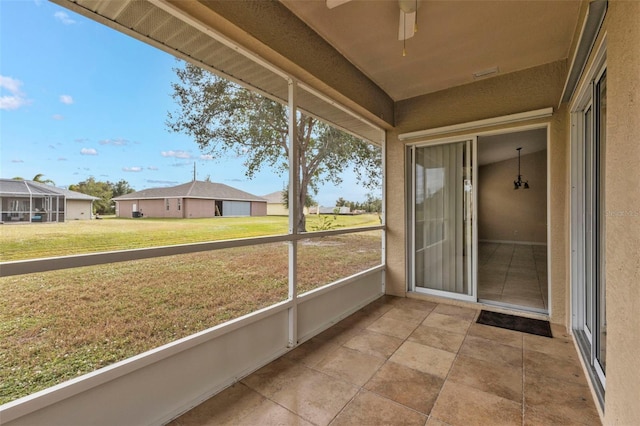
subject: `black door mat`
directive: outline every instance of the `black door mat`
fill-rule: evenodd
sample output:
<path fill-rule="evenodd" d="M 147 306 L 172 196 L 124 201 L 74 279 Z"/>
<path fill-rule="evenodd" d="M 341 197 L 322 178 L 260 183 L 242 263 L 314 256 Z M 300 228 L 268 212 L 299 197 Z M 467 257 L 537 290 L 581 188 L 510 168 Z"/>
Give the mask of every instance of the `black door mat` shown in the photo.
<path fill-rule="evenodd" d="M 551 338 L 552 336 L 550 325 L 548 321 L 541 320 L 522 317 L 500 313 L 482 310 L 478 318 L 477 323 L 533 334 Z"/>

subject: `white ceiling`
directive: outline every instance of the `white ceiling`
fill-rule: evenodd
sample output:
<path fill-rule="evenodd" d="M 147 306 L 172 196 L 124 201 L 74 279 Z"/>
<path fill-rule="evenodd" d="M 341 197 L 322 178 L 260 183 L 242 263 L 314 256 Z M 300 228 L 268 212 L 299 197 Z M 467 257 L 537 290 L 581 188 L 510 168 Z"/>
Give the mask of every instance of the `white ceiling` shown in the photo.
<path fill-rule="evenodd" d="M 548 1 L 515 0 L 503 1 L 469 0 L 419 0 L 418 17 L 418 32 L 406 42 L 407 56 L 402 56 L 403 42 L 398 40 L 399 8 L 397 0 L 353 0 L 332 9 L 327 8 L 324 0 L 280 0 L 283 4 L 332 45 L 396 101 L 472 82 L 476 72 L 498 67 L 500 75 L 566 58 L 577 23 L 580 0 Z"/>
<path fill-rule="evenodd" d="M 478 164 L 483 165 L 506 160 L 518 156 L 517 148 L 522 147 L 521 155 L 524 156 L 546 149 L 547 137 L 547 132 L 546 128 L 488 136 L 483 136 L 478 138 Z"/>

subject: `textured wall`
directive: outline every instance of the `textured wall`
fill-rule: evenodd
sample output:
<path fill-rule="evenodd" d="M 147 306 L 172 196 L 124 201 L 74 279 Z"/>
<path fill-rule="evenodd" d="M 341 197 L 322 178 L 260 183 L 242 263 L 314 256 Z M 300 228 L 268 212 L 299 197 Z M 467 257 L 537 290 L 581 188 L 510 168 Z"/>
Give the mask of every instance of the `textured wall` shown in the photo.
<path fill-rule="evenodd" d="M 608 33 L 607 70 L 608 88 L 607 101 L 608 107 L 607 124 L 605 198 L 606 213 L 606 274 L 607 308 L 607 376 L 605 400 L 605 424 L 631 425 L 640 423 L 640 312 L 640 192 L 639 187 L 640 178 L 640 1 L 611 1 L 607 18 Z"/>
<path fill-rule="evenodd" d="M 546 244 L 547 236 L 547 175 L 546 170 L 547 150 L 527 155 L 523 155 L 521 159 L 523 176 L 531 184 L 529 189 L 514 190 L 513 182 L 517 175 L 518 159 L 514 158 L 479 167 L 478 174 L 478 240 L 530 242 Z"/>

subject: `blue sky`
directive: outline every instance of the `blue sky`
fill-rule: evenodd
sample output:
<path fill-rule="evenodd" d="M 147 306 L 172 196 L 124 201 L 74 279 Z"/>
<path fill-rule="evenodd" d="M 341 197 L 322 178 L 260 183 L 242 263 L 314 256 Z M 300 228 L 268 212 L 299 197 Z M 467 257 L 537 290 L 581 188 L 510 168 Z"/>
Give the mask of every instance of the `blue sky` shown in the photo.
<path fill-rule="evenodd" d="M 250 181 L 245 177 L 241 158 L 225 157 L 213 160 L 204 155 L 188 136 L 168 132 L 165 123 L 167 112 L 176 110 L 171 95 L 171 84 L 176 78 L 172 69 L 180 64 L 173 56 L 49 2 L 41 0 L 0 0 L 0 178 L 12 178 L 18 176 L 29 179 L 40 173 L 62 188 L 93 176 L 96 180 L 116 182 L 124 178 L 136 190 L 152 187 L 176 185 L 192 180 L 194 161 L 196 165 L 198 179 L 224 183 L 257 195 L 262 195 L 282 189 L 287 177 L 264 171 Z M 367 191 L 359 188 L 351 172 L 345 173 L 343 186 L 337 188 L 323 186 L 315 198 L 323 205 L 332 205 L 338 197 L 363 202 Z"/>

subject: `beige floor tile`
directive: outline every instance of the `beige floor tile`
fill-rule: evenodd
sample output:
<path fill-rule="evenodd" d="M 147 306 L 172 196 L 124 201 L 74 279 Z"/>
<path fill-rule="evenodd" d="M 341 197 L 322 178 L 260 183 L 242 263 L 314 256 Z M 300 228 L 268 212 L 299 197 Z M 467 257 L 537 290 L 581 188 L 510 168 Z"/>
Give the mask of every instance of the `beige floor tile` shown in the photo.
<path fill-rule="evenodd" d="M 390 305 L 403 309 L 412 309 L 422 311 L 428 313 L 432 311 L 437 305 L 437 303 L 435 303 L 415 298 L 403 297 L 396 297 L 390 301 Z"/>
<path fill-rule="evenodd" d="M 524 334 L 524 347 L 525 351 L 535 351 L 547 354 L 562 359 L 569 360 L 575 362 L 580 362 L 572 340 L 558 337 L 550 338 L 528 334 Z"/>
<path fill-rule="evenodd" d="M 240 383 L 236 383 L 215 396 L 209 399 L 170 423 L 169 426 L 197 426 L 230 425 L 237 424 L 239 420 L 260 407 L 262 403 L 268 400 L 257 392 Z"/>
<path fill-rule="evenodd" d="M 391 318 L 382 317 L 366 328 L 368 330 L 395 337 L 402 339 L 406 339 L 414 330 L 417 326 L 417 324 L 413 324 Z"/>
<path fill-rule="evenodd" d="M 465 335 L 472 321 L 459 318 L 459 317 L 432 312 L 422 323 L 422 325 L 450 331 Z"/>
<path fill-rule="evenodd" d="M 579 363 L 567 358 L 561 358 L 535 351 L 524 351 L 524 360 L 525 376 L 536 375 L 549 377 L 578 384 L 587 385 L 586 379 Z"/>
<path fill-rule="evenodd" d="M 517 306 L 521 306 L 539 309 L 545 309 L 545 303 L 541 297 L 531 298 L 523 297 L 509 296 L 503 295 L 500 301 L 504 303 Z"/>
<path fill-rule="evenodd" d="M 339 323 L 324 331 L 318 335 L 314 337 L 315 339 L 329 341 L 341 345 L 350 339 L 350 338 L 359 333 L 360 329 L 351 327 Z"/>
<path fill-rule="evenodd" d="M 316 338 L 313 338 L 306 342 L 284 355 L 284 358 L 292 361 L 299 362 L 309 366 L 314 366 L 332 352 L 341 347 L 332 341 L 320 340 Z"/>
<path fill-rule="evenodd" d="M 456 383 L 464 385 L 511 400 L 518 403 L 522 403 L 522 369 L 506 364 L 484 361 L 462 355 L 459 355 L 456 359 L 449 374 L 447 380 Z"/>
<path fill-rule="evenodd" d="M 513 346 L 505 345 L 486 339 L 468 335 L 460 348 L 459 354 L 467 356 L 484 361 L 508 364 L 520 368 L 523 366 L 522 350 Z"/>
<path fill-rule="evenodd" d="M 425 424 L 427 416 L 419 413 L 401 405 L 382 397 L 366 391 L 361 391 L 337 417 L 330 425 L 337 426 L 345 425 L 349 426 L 358 425 L 412 425 L 421 426 Z"/>
<path fill-rule="evenodd" d="M 455 358 L 455 354 L 439 349 L 417 343 L 416 342 L 406 341 L 392 356 L 389 360 L 405 366 L 411 368 L 442 378 L 446 377 Z"/>
<path fill-rule="evenodd" d="M 315 368 L 320 371 L 358 386 L 363 386 L 384 363 L 385 359 L 363 353 L 353 349 L 342 347 L 326 356 Z"/>
<path fill-rule="evenodd" d="M 250 388 L 269 398 L 281 390 L 286 388 L 301 375 L 305 373 L 308 368 L 301 364 L 289 360 L 283 357 L 281 357 L 258 370 L 252 374 L 244 378 L 241 382 Z"/>
<path fill-rule="evenodd" d="M 461 307 L 453 305 L 439 304 L 432 312 L 442 314 L 460 318 L 464 320 L 472 321 L 476 319 L 477 315 L 479 314 L 479 310 L 475 309 Z"/>
<path fill-rule="evenodd" d="M 235 426 L 239 425 L 246 426 L 285 426 L 313 426 L 313 423 L 307 421 L 283 407 L 267 399 L 263 404 L 243 418 L 239 422 L 231 423 L 228 426 Z"/>
<path fill-rule="evenodd" d="M 500 343 L 506 345 L 522 349 L 523 345 L 523 333 L 516 331 L 476 323 L 472 323 L 469 329 L 468 335 L 482 338 Z"/>
<path fill-rule="evenodd" d="M 363 311 L 359 311 L 355 313 L 344 319 L 336 325 L 347 328 L 364 329 L 370 325 L 383 315 L 375 313 L 364 313 Z"/>
<path fill-rule="evenodd" d="M 600 420 L 592 398 L 590 390 L 586 383 L 581 385 L 563 380 L 537 375 L 526 375 L 524 381 L 525 421 L 529 412 L 532 419 L 537 418 L 557 419 L 558 424 L 573 421 L 585 424 L 599 424 Z"/>
<path fill-rule="evenodd" d="M 357 350 L 363 353 L 387 359 L 396 351 L 398 347 L 402 344 L 403 340 L 399 338 L 378 333 L 367 330 L 362 330 L 359 334 L 353 337 L 343 345 L 346 347 Z"/>
<path fill-rule="evenodd" d="M 425 311 L 406 308 L 397 308 L 397 307 L 390 310 L 382 316 L 385 318 L 389 318 L 409 323 L 415 326 L 419 325 L 426 317 L 430 311 Z"/>
<path fill-rule="evenodd" d="M 425 426 L 450 426 L 450 425 L 432 416 L 430 416 Z"/>
<path fill-rule="evenodd" d="M 463 385 L 447 381 L 431 413 L 433 417 L 452 426 L 487 425 L 497 426 L 502 425 L 520 425 L 522 421 L 522 405 L 510 400 Z"/>
<path fill-rule="evenodd" d="M 444 382 L 442 378 L 437 377 L 393 362 L 386 362 L 365 386 L 366 389 L 428 415 L 434 404 Z"/>
<path fill-rule="evenodd" d="M 287 380 L 281 382 L 282 385 L 272 391 L 267 397 L 308 421 L 317 424 L 328 424 L 357 393 L 359 388 L 342 380 L 331 377 L 325 374 L 303 366 L 300 374 L 288 374 Z"/>
<path fill-rule="evenodd" d="M 450 331 L 437 328 L 421 325 L 409 336 L 408 340 L 412 341 L 454 353 L 457 353 L 464 339 L 464 335 Z"/>

